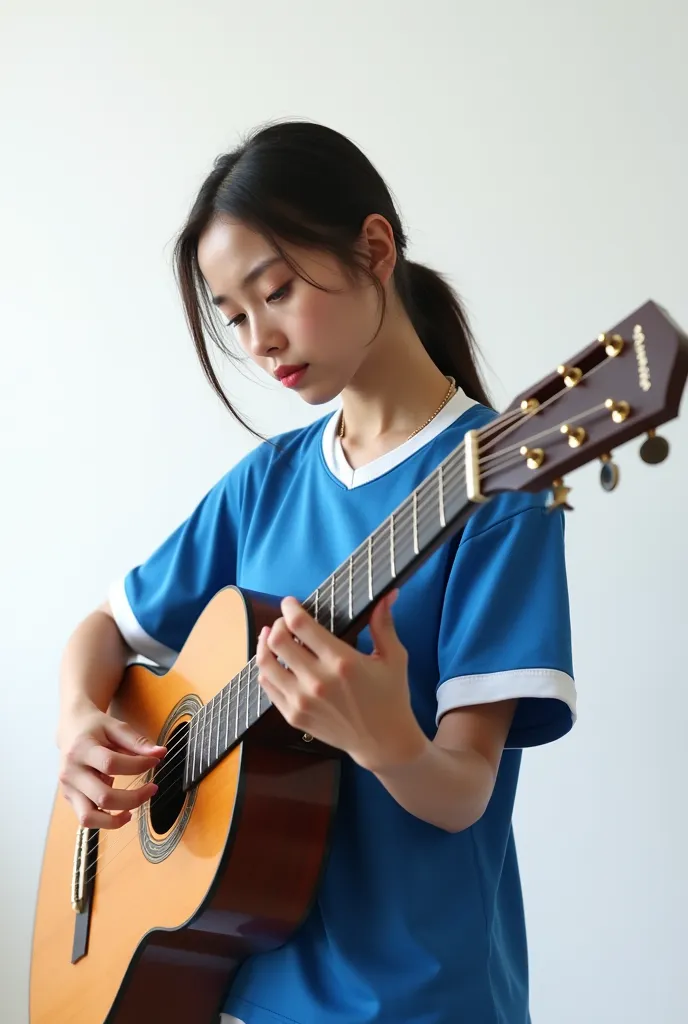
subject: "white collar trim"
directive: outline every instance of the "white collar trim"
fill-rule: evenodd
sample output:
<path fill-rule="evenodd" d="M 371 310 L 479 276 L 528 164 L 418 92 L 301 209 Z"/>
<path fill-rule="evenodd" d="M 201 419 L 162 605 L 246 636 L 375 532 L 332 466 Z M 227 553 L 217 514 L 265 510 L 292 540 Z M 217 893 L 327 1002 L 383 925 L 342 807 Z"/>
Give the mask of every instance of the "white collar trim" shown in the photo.
<path fill-rule="evenodd" d="M 403 462 L 437 436 L 476 403 L 459 388 L 456 393 L 438 414 L 424 428 L 411 438 L 397 447 L 355 470 L 348 463 L 338 435 L 338 430 L 341 410 L 337 410 L 326 423 L 322 437 L 323 455 L 328 468 L 337 479 L 349 489 L 363 485 L 385 474 Z"/>

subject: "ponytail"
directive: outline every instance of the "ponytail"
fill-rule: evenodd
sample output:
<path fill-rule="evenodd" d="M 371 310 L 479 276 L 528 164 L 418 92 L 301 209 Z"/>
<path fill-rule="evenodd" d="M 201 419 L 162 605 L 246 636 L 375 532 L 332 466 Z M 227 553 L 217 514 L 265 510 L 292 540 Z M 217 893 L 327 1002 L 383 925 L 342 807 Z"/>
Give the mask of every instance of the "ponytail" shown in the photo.
<path fill-rule="evenodd" d="M 469 397 L 489 407 L 491 403 L 478 369 L 476 354 L 477 347 L 460 299 L 441 274 L 422 264 L 402 258 L 398 263 L 395 275 L 397 290 L 415 329 L 432 361 L 445 375 L 452 376 Z"/>

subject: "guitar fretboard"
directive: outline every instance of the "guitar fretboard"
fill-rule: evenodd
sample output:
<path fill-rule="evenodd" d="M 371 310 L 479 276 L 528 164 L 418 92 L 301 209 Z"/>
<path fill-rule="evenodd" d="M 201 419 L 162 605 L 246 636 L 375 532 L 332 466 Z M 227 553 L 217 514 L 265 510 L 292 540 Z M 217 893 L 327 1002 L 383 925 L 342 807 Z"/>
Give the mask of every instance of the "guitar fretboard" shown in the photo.
<path fill-rule="evenodd" d="M 339 638 L 357 632 L 375 603 L 392 587 L 400 584 L 419 567 L 435 548 L 460 527 L 472 505 L 466 494 L 464 446 L 462 442 L 363 543 L 303 602 L 303 606 L 320 624 Z M 258 682 L 258 669 L 254 658 L 202 708 L 191 718 L 185 772 L 185 786 L 194 785 L 228 752 L 272 705 Z"/>

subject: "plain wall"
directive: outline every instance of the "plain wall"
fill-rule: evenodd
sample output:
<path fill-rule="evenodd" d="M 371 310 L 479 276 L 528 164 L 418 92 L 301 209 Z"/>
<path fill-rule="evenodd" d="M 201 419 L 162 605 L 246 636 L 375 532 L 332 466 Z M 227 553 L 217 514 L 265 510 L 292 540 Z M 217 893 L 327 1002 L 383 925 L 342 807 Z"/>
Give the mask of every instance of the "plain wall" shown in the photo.
<path fill-rule="evenodd" d="M 685 60 L 688 11 L 684 0 L 584 0 L 573 5 L 533 0 L 315 3 L 126 0 L 115 5 L 0 0 L 0 518 L 0 638 L 3 691 L 1 891 L 4 928 L 0 1020 L 25 1024 L 33 903 L 57 767 L 55 740 L 58 663 L 68 635 L 116 577 L 150 552 L 254 441 L 224 414 L 197 367 L 170 271 L 171 241 L 214 157 L 255 124 L 280 116 L 303 116 L 330 124 L 360 143 L 391 183 L 410 229 L 413 255 L 448 273 L 467 302 L 500 406 L 652 296 L 688 327 L 688 73 Z M 673 454 L 660 468 L 643 466 L 634 441 L 618 454 L 622 484 L 612 495 L 601 492 L 596 465 L 573 475 L 568 545 L 580 718 L 569 738 L 526 755 L 516 819 L 530 935 L 534 1024 L 684 1024 L 688 1017 L 684 927 L 688 906 L 685 842 L 686 625 L 688 424 L 684 417 L 665 428 Z M 259 429 L 276 433 L 322 414 L 248 371 L 232 378 L 232 394 Z"/>

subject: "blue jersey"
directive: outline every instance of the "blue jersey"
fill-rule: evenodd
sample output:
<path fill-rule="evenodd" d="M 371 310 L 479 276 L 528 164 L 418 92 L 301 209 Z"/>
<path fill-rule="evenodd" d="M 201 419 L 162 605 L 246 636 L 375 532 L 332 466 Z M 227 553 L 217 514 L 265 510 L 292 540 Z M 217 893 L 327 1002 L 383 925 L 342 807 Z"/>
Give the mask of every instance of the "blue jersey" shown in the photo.
<path fill-rule="evenodd" d="M 232 985 L 225 1012 L 252 1024 L 529 1024 L 526 934 L 511 819 L 523 747 L 556 740 L 573 726 L 575 707 L 562 512 L 546 513 L 543 495 L 509 494 L 479 506 L 463 530 L 434 553 L 401 589 L 393 613 L 397 632 L 406 649 L 413 708 L 423 730 L 432 738 L 441 715 L 474 704 L 519 698 L 490 804 L 478 823 L 454 835 L 417 818 L 401 808 L 374 776 L 345 757 L 332 845 L 317 901 L 304 924 L 283 948 L 247 960 Z M 466 431 L 485 425 L 494 414 L 459 392 L 429 425 L 401 446 L 357 470 L 350 469 L 338 439 L 336 413 L 256 447 L 209 492 L 185 522 L 144 562 L 111 589 L 112 610 L 126 640 L 140 654 L 169 667 L 210 598 L 229 583 L 304 601 L 460 443 Z M 368 629 L 359 635 L 358 649 L 373 651 Z"/>

